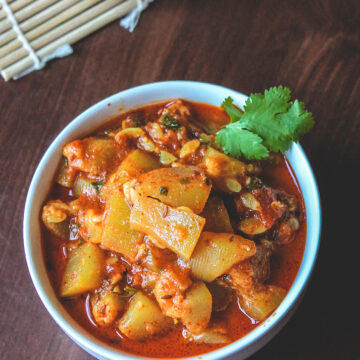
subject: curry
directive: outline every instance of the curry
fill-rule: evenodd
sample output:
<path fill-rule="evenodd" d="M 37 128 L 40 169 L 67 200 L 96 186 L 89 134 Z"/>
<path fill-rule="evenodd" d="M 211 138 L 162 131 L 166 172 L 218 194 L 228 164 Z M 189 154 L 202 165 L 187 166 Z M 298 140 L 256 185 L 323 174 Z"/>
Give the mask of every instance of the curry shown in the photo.
<path fill-rule="evenodd" d="M 93 335 L 114 347 L 130 353 L 153 357 L 172 358 L 203 354 L 237 340 L 252 330 L 273 313 L 281 302 L 295 279 L 303 256 L 306 234 L 305 210 L 302 196 L 292 169 L 284 156 L 275 152 L 262 161 L 244 161 L 224 154 L 214 141 L 216 131 L 229 122 L 227 113 L 219 107 L 176 99 L 165 103 L 146 106 L 116 116 L 89 136 L 69 142 L 64 148 L 62 160 L 41 214 L 43 229 L 43 249 L 49 276 L 60 301 L 72 317 Z"/>

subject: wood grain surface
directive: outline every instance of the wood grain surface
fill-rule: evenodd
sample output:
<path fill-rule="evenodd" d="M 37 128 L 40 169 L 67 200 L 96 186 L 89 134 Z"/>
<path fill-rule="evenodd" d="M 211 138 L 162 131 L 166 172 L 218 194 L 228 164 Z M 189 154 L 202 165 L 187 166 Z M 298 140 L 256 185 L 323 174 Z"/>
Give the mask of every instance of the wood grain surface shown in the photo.
<path fill-rule="evenodd" d="M 176 79 L 205 81 L 226 86 L 247 94 L 280 84 L 291 87 L 295 98 L 303 100 L 314 115 L 317 125 L 302 143 L 314 169 L 319 184 L 323 209 L 323 225 L 321 249 L 313 277 L 303 301 L 294 316 L 277 337 L 250 359 L 360 359 L 358 316 L 359 298 L 355 291 L 359 284 L 358 232 L 356 227 L 359 223 L 360 107 L 360 1 L 314 1 L 156 0 L 144 14 L 136 30 L 131 34 L 114 23 L 74 46 L 74 54 L 64 59 L 53 61 L 43 70 L 16 81 L 0 84 L 0 359 L 92 359 L 89 355 L 72 342 L 54 322 L 40 301 L 31 282 L 25 262 L 22 239 L 22 218 L 26 193 L 33 173 L 43 153 L 62 128 L 81 112 L 96 102 L 116 92 L 137 85 L 154 81 Z"/>

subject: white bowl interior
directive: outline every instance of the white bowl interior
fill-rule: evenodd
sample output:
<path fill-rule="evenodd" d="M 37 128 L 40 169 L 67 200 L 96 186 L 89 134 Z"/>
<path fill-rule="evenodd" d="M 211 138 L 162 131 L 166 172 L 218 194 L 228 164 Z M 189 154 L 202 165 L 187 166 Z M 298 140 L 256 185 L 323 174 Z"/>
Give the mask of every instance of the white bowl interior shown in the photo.
<path fill-rule="evenodd" d="M 76 323 L 64 309 L 58 300 L 48 278 L 42 254 L 39 215 L 42 204 L 46 197 L 61 155 L 62 148 L 67 142 L 90 133 L 107 119 L 121 112 L 147 104 L 175 98 L 181 98 L 216 105 L 220 105 L 225 97 L 231 96 L 238 105 L 243 106 L 247 97 L 235 91 L 220 86 L 204 83 L 185 81 L 170 81 L 144 85 L 120 92 L 96 104 L 81 114 L 66 127 L 56 138 L 43 156 L 33 177 L 28 193 L 25 206 L 23 231 L 24 235 L 24 244 L 27 263 L 35 287 L 44 305 L 61 328 L 75 341 L 82 347 L 97 357 L 107 359 L 139 359 L 135 356 L 113 349 L 86 332 L 80 325 Z M 315 179 L 308 161 L 300 145 L 294 144 L 287 154 L 288 159 L 296 175 L 304 197 L 307 219 L 307 234 L 306 245 L 303 260 L 297 276 L 292 286 L 284 300 L 272 316 L 251 332 L 237 341 L 223 348 L 201 356 L 205 360 L 227 358 L 236 353 L 236 359 L 242 359 L 249 356 L 273 337 L 287 321 L 299 300 L 309 278 L 316 259 L 320 237 L 321 217 L 319 195 Z M 198 359 L 198 356 L 186 359 Z"/>

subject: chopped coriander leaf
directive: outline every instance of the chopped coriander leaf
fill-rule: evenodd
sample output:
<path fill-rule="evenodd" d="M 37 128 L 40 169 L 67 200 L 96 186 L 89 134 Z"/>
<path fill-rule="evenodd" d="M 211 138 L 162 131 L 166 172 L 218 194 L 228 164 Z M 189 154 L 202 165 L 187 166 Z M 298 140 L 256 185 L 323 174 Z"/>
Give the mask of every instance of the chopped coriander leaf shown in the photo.
<path fill-rule="evenodd" d="M 85 241 L 80 235 L 79 244 L 78 242 L 78 247 L 81 247 L 85 242 Z"/>
<path fill-rule="evenodd" d="M 164 115 L 162 119 L 162 125 L 169 129 L 176 130 L 180 129 L 181 128 L 181 124 L 175 119 L 167 115 Z"/>
<path fill-rule="evenodd" d="M 249 178 L 249 182 L 247 182 L 247 189 L 252 190 L 259 189 L 264 187 L 264 185 L 259 178 L 253 176 Z"/>
<path fill-rule="evenodd" d="M 166 187 L 160 186 L 159 191 L 161 195 L 166 195 L 164 196 L 168 195 L 168 188 Z"/>
<path fill-rule="evenodd" d="M 126 292 L 124 293 L 120 293 L 116 291 L 113 291 L 113 293 L 121 297 L 130 297 L 136 293 L 137 291 L 137 289 L 129 287 L 130 286 L 125 286 L 124 291 Z"/>
<path fill-rule="evenodd" d="M 125 286 L 124 291 L 129 292 L 127 293 L 135 294 L 137 291 L 137 289 L 127 286 Z"/>
<path fill-rule="evenodd" d="M 142 123 L 140 119 L 136 118 L 132 120 L 133 124 L 133 127 L 141 127 L 142 125 Z"/>
<path fill-rule="evenodd" d="M 287 205 L 289 211 L 294 211 L 296 209 L 294 201 L 294 199 L 286 197 L 286 196 L 281 195 L 278 197 L 278 201 L 279 200 Z"/>
<path fill-rule="evenodd" d="M 92 182 L 91 185 L 95 188 L 97 195 L 101 195 L 100 194 L 101 187 L 105 184 L 105 181 L 102 181 L 98 182 Z"/>
<path fill-rule="evenodd" d="M 251 94 L 244 105 L 244 114 L 234 106 L 231 98 L 226 98 L 222 105 L 230 117 L 231 123 L 222 128 L 217 134 L 216 140 L 217 144 L 221 146 L 225 152 L 235 157 L 243 156 L 249 160 L 266 158 L 270 151 L 283 153 L 288 150 L 294 140 L 296 142 L 313 127 L 314 123 L 313 117 L 311 113 L 306 111 L 303 103 L 296 100 L 294 102 L 290 101 L 291 93 L 287 87 L 280 86 L 265 90 L 264 94 Z"/>
<path fill-rule="evenodd" d="M 233 122 L 235 123 L 228 124 L 217 133 L 216 143 L 221 146 L 224 152 L 231 155 L 235 157 L 239 157 L 243 156 L 250 160 L 260 159 L 265 158 L 269 155 L 269 151 L 263 144 L 263 140 L 258 135 L 243 128 L 242 124 L 239 122 Z"/>

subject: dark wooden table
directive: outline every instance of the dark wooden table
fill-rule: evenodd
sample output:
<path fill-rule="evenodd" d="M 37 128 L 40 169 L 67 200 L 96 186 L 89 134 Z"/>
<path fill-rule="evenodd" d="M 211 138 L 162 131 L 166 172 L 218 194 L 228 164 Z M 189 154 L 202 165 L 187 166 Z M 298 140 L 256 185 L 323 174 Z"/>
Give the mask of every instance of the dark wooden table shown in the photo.
<path fill-rule="evenodd" d="M 223 85 L 247 94 L 280 84 L 291 87 L 295 98 L 303 100 L 314 114 L 317 125 L 302 143 L 310 159 L 319 183 L 323 209 L 322 243 L 316 268 L 305 298 L 295 315 L 276 338 L 251 359 L 360 359 L 358 314 L 360 301 L 354 292 L 359 286 L 359 253 L 355 249 L 359 242 L 359 202 L 360 128 L 359 106 L 360 102 L 360 3 L 356 1 L 279 1 L 157 0 L 143 15 L 134 33 L 129 33 L 114 23 L 76 45 L 72 56 L 50 63 L 45 70 L 30 75 L 20 80 L 7 83 L 0 81 L 0 321 L 0 359 L 87 359 L 91 358 L 65 335 L 51 318 L 37 296 L 26 267 L 22 239 L 22 220 L 25 197 L 33 173 L 44 151 L 62 128 L 81 112 L 99 100 L 126 88 L 154 81 L 176 79 L 199 80 Z"/>

